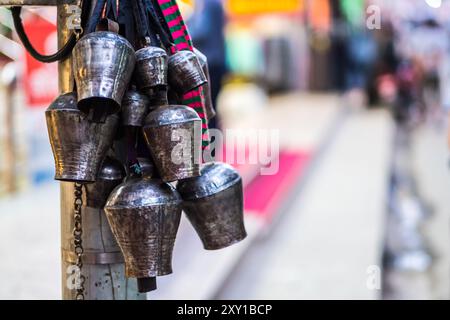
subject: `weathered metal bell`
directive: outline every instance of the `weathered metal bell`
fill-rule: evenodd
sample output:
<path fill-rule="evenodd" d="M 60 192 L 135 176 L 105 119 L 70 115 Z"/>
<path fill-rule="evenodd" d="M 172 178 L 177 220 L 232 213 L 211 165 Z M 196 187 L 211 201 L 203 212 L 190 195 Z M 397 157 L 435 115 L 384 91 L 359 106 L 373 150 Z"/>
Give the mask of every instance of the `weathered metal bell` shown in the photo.
<path fill-rule="evenodd" d="M 244 239 L 247 234 L 244 226 L 243 215 L 243 193 L 242 180 L 238 172 L 227 164 L 214 162 L 206 164 L 201 171 L 201 176 L 196 178 L 184 180 L 178 183 L 177 188 L 184 201 L 183 205 L 183 209 L 199 236 L 205 249 L 210 250 L 215 250 L 227 247 Z"/>
<path fill-rule="evenodd" d="M 206 115 L 208 120 L 212 120 L 216 115 L 212 99 L 211 88 L 211 84 L 209 70 L 207 57 L 200 51 L 198 49 L 194 48 L 194 52 L 196 55 L 205 74 L 208 81 L 207 83 L 203 85 L 204 96 L 205 100 L 205 107 Z"/>
<path fill-rule="evenodd" d="M 86 202 L 85 203 L 87 207 L 102 209 L 106 204 L 107 199 L 111 193 L 118 185 L 122 183 L 126 175 L 124 167 L 119 161 L 115 159 L 110 157 L 106 157 L 98 174 L 96 182 L 91 184 L 86 184 L 85 187 Z"/>
<path fill-rule="evenodd" d="M 207 79 L 205 74 L 196 55 L 192 52 L 187 50 L 182 50 L 169 57 L 168 68 L 168 76 L 169 84 L 176 92 L 183 94 L 191 91 L 207 83 Z"/>
<path fill-rule="evenodd" d="M 149 114 L 145 120 L 143 131 L 147 145 L 160 175 L 163 181 L 170 182 L 198 176 L 200 174 L 201 152 L 201 120 L 195 111 L 191 108 L 179 105 L 165 105 L 158 108 Z"/>
<path fill-rule="evenodd" d="M 119 117 L 116 115 L 108 116 L 105 123 L 95 123 L 88 121 L 87 117 L 77 108 L 77 99 L 75 93 L 67 93 L 58 97 L 49 107 L 46 111 L 46 118 L 49 137 L 55 161 L 55 179 L 58 180 L 82 183 L 88 183 L 95 182 L 97 175 L 108 150 L 111 146 L 119 123 Z"/>
<path fill-rule="evenodd" d="M 168 83 L 168 56 L 165 50 L 158 47 L 148 46 L 141 49 L 136 52 L 136 65 L 135 72 L 136 82 L 140 91 L 144 92 L 145 94 L 150 95 L 152 89 L 160 87 L 167 87 Z"/>
<path fill-rule="evenodd" d="M 149 112 L 150 100 L 147 96 L 141 93 L 134 89 L 129 89 L 125 94 L 124 98 L 122 102 L 122 108 L 121 115 L 122 125 L 127 126 L 141 127 L 143 123 L 145 118 Z"/>
<path fill-rule="evenodd" d="M 176 190 L 169 184 L 165 183 L 158 179 L 152 179 L 149 175 L 142 178 L 131 178 L 116 188 L 110 196 L 105 207 L 105 211 L 113 233 L 125 258 L 126 276 L 141 279 L 166 275 L 172 273 L 172 253 L 180 221 L 182 208 L 182 199 Z"/>
<path fill-rule="evenodd" d="M 123 97 L 133 74 L 136 59 L 134 50 L 131 44 L 123 37 L 113 32 L 105 31 L 99 31 L 88 34 L 79 40 L 73 50 L 73 71 L 77 89 L 79 109 L 89 115 L 89 119 L 98 122 L 105 121 L 106 116 L 119 112 Z"/>

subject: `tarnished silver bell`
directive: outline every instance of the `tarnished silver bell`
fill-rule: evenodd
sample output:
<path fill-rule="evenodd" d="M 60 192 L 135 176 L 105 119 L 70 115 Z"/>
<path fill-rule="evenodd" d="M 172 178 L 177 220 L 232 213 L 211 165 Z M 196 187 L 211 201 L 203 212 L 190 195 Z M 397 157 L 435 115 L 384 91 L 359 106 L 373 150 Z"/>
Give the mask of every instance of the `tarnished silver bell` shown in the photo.
<path fill-rule="evenodd" d="M 109 116 L 104 123 L 95 123 L 88 121 L 87 116 L 77 108 L 77 99 L 75 93 L 66 93 L 58 97 L 49 107 L 46 111 L 46 119 L 49 137 L 55 161 L 55 180 L 83 183 L 88 183 L 95 182 L 99 170 L 104 159 L 113 142 L 119 123 L 119 117 L 116 115 Z"/>
<path fill-rule="evenodd" d="M 116 188 L 110 196 L 105 207 L 105 211 L 113 233 L 125 258 L 126 276 L 141 279 L 166 275 L 172 273 L 172 253 L 180 221 L 182 200 L 176 190 L 169 184 L 165 183 L 158 179 L 153 179 L 147 175 L 142 178 L 132 178 Z"/>
<path fill-rule="evenodd" d="M 135 72 L 136 82 L 138 86 L 138 89 L 148 95 L 150 95 L 152 89 L 159 87 L 167 87 L 168 83 L 168 56 L 165 50 L 158 47 L 148 46 L 136 51 L 136 65 Z"/>
<path fill-rule="evenodd" d="M 135 65 L 135 53 L 131 44 L 123 37 L 113 32 L 105 31 L 98 31 L 86 35 L 79 40 L 73 50 L 73 71 L 77 89 L 79 109 L 89 115 L 89 119 L 95 121 L 105 121 L 107 115 L 113 114 L 119 112 L 123 97 L 131 79 Z"/>
<path fill-rule="evenodd" d="M 201 120 L 197 114 L 193 109 L 186 106 L 176 105 L 165 105 L 158 108 L 149 114 L 145 120 L 143 131 L 147 145 L 160 175 L 163 181 L 170 182 L 198 176 L 200 174 L 201 152 Z"/>
<path fill-rule="evenodd" d="M 111 193 L 118 185 L 122 183 L 126 175 L 124 167 L 121 162 L 115 159 L 110 157 L 106 157 L 98 174 L 96 182 L 91 184 L 86 184 L 85 187 L 86 202 L 85 203 L 87 207 L 102 209 L 105 205 L 108 198 Z"/>
<path fill-rule="evenodd" d="M 127 126 L 141 127 L 145 118 L 149 111 L 150 103 L 150 99 L 145 95 L 134 89 L 129 89 L 125 94 L 122 104 L 121 119 L 122 125 Z"/>
<path fill-rule="evenodd" d="M 205 109 L 206 115 L 208 120 L 212 120 L 216 115 L 212 99 L 211 88 L 211 84 L 209 70 L 207 57 L 200 51 L 198 49 L 194 48 L 194 52 L 196 55 L 205 74 L 208 81 L 207 83 L 203 85 L 203 89 L 205 101 Z"/>
<path fill-rule="evenodd" d="M 243 215 L 243 193 L 242 180 L 239 174 L 235 169 L 228 165 L 223 163 L 213 162 L 203 166 L 200 177 L 184 180 L 178 183 L 177 188 L 184 201 L 183 208 L 188 218 L 198 234 L 206 250 L 215 250 L 227 247 L 244 239 L 247 235 L 244 224 Z"/>
<path fill-rule="evenodd" d="M 205 74 L 196 55 L 192 52 L 187 50 L 181 50 L 169 57 L 168 68 L 168 75 L 169 85 L 176 91 L 181 94 L 189 92 L 207 83 L 207 79 Z"/>

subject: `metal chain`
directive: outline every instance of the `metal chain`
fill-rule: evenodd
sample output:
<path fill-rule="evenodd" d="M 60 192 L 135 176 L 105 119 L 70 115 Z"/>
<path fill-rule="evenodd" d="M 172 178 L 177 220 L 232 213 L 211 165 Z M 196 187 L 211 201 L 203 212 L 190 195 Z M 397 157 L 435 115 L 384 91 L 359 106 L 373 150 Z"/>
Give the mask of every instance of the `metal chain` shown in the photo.
<path fill-rule="evenodd" d="M 80 275 L 79 282 L 77 287 L 76 300 L 84 300 L 85 289 L 84 286 L 85 278 L 81 273 L 83 265 L 82 256 L 84 251 L 82 243 L 82 207 L 83 203 L 82 196 L 82 184 L 75 183 L 74 198 L 74 221 L 73 238 L 74 250 L 76 257 L 77 255 L 76 266 L 78 267 L 78 271 Z"/>

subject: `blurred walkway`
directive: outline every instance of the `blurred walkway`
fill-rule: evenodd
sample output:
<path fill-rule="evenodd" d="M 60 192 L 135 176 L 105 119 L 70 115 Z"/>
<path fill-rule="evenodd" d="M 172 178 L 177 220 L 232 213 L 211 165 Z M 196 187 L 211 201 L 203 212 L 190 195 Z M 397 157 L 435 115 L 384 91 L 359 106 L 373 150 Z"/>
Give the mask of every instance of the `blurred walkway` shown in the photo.
<path fill-rule="evenodd" d="M 381 293 L 376 290 L 369 290 L 366 284 L 368 277 L 367 271 L 370 266 L 380 266 L 381 262 L 385 208 L 391 149 L 392 127 L 389 115 L 383 111 L 364 112 L 349 114 L 316 165 L 302 191 L 292 202 L 291 208 L 267 237 L 258 242 L 251 248 L 218 297 L 225 299 L 377 299 Z"/>
<path fill-rule="evenodd" d="M 434 264 L 430 273 L 431 279 L 431 295 L 427 298 L 436 299 L 443 299 L 448 300 L 450 296 L 450 243 L 449 239 L 450 229 L 450 199 L 449 195 L 450 185 L 449 155 L 447 146 L 446 133 L 446 128 L 438 128 L 434 125 L 429 125 L 421 128 L 416 131 L 414 137 L 414 168 L 420 194 L 424 197 L 425 201 L 432 206 L 432 215 L 427 222 L 423 231 L 430 243 L 435 259 Z"/>
<path fill-rule="evenodd" d="M 5 197 L 0 200 L 0 233 L 4 241 L 0 241 L 0 277 L 2 285 L 0 287 L 0 299 L 60 299 L 61 295 L 60 283 L 61 275 L 60 267 L 59 206 L 59 184 L 55 182 L 46 184 L 32 190 L 27 191 L 12 197 Z"/>

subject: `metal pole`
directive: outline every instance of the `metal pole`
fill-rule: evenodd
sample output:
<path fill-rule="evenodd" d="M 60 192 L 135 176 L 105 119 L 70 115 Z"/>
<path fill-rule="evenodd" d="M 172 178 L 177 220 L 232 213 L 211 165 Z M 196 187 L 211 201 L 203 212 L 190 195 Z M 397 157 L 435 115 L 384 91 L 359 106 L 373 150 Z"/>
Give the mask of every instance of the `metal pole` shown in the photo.
<path fill-rule="evenodd" d="M 86 255 L 91 257 L 83 264 L 82 273 L 86 278 L 85 287 L 85 298 L 92 300 L 98 299 L 111 300 L 140 300 L 146 299 L 146 294 L 137 294 L 137 280 L 125 278 L 125 269 L 123 263 L 112 263 L 106 264 L 103 258 L 105 253 L 110 257 L 117 253 L 118 249 L 102 210 L 91 208 L 84 206 L 82 210 L 83 220 L 83 239 Z M 74 221 L 73 217 L 74 209 L 73 205 L 74 199 L 74 184 L 62 182 L 60 186 L 61 202 L 61 242 L 62 294 L 62 299 L 75 299 L 76 288 L 72 285 L 73 273 L 73 263 L 70 255 L 73 251 L 73 235 Z M 71 32 L 66 26 L 69 18 L 73 13 L 69 5 L 77 4 L 78 0 L 0 0 L 0 6 L 13 6 L 30 5 L 34 6 L 47 5 L 57 5 L 58 47 L 62 46 L 70 36 Z M 71 58 L 59 63 L 59 89 L 60 93 L 73 91 L 73 79 L 71 69 Z M 100 264 L 93 264 L 95 259 Z"/>

